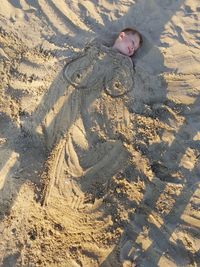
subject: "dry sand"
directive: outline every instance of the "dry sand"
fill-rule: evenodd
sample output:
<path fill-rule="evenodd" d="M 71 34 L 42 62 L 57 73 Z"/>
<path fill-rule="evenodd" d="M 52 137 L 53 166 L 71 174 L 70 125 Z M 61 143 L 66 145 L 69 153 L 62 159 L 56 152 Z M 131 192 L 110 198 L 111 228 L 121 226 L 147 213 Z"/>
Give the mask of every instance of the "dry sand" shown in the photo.
<path fill-rule="evenodd" d="M 200 0 L 158 0 L 118 1 L 104 0 L 100 1 L 74 0 L 2 0 L 0 4 L 0 153 L 0 264 L 5 267 L 12 266 L 115 267 L 200 266 L 200 108 L 200 65 Z M 83 50 L 87 43 L 97 37 L 104 44 L 110 45 L 116 32 L 128 26 L 137 28 L 144 35 L 144 45 L 134 58 L 135 71 L 130 60 L 101 45 L 89 45 L 87 52 Z M 73 75 L 76 68 L 85 77 L 80 84 Z M 77 60 L 70 62 L 70 57 L 77 58 L 77 53 L 81 53 Z M 116 87 L 115 78 L 122 83 Z M 62 69 L 68 61 L 68 68 Z"/>

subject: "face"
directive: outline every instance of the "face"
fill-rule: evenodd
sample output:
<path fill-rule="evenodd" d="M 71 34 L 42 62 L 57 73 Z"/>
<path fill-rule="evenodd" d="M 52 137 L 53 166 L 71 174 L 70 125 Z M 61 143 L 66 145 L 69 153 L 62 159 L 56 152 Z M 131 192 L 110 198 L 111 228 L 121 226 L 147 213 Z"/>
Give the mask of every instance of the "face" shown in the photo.
<path fill-rule="evenodd" d="M 128 56 L 132 56 L 136 51 L 139 48 L 140 44 L 140 38 L 138 34 L 136 32 L 136 34 L 121 32 L 114 45 L 114 46 L 117 50 L 123 54 Z"/>

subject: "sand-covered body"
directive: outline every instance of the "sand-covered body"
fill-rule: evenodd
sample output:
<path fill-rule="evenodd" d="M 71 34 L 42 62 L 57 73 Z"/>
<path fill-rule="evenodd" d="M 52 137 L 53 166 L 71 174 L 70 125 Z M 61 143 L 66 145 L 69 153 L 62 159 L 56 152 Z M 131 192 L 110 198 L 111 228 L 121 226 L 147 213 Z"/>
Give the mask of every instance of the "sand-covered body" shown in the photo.
<path fill-rule="evenodd" d="M 103 46 L 98 46 L 92 45 L 79 55 L 69 61 L 56 79 L 54 88 L 51 88 L 52 95 L 46 96 L 45 107 L 48 108 L 48 103 L 56 102 L 49 108 L 49 112 L 41 123 L 47 145 L 52 150 L 50 160 L 48 177 L 44 178 L 45 188 L 45 192 L 44 201 L 46 204 L 51 196 L 52 187 L 57 187 L 60 193 L 74 202 L 77 197 L 79 202 L 79 190 L 87 191 L 97 183 L 104 185 L 126 165 L 129 157 L 129 153 L 126 146 L 133 141 L 133 124 L 127 103 L 129 99 L 127 95 L 132 89 L 134 85 L 134 73 L 132 61 L 127 57 L 122 55 L 110 48 Z M 73 195 L 73 190 L 71 183 L 76 187 L 82 187 Z M 55 101 L 55 90 L 60 96 L 57 102 Z M 80 193 L 80 198 L 83 198 L 84 193 Z"/>

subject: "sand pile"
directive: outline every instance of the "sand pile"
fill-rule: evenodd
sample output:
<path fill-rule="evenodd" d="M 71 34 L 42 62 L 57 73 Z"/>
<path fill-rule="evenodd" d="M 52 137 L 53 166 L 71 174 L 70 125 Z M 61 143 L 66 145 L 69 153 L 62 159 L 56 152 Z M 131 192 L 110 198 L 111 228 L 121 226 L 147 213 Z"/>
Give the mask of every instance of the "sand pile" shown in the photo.
<path fill-rule="evenodd" d="M 119 266 L 200 266 L 200 196 L 200 138 L 199 107 L 200 102 L 199 63 L 200 33 L 199 16 L 200 2 L 190 0 L 168 1 L 113 1 L 15 0 L 11 1 L 3 0 L 0 9 L 0 119 L 0 201 L 1 205 L 0 218 L 0 252 L 1 266 L 63 266 L 67 267 L 88 266 L 114 267 Z M 133 61 L 117 53 L 108 47 L 116 32 L 128 26 L 135 26 L 144 35 L 144 46 L 137 54 Z"/>

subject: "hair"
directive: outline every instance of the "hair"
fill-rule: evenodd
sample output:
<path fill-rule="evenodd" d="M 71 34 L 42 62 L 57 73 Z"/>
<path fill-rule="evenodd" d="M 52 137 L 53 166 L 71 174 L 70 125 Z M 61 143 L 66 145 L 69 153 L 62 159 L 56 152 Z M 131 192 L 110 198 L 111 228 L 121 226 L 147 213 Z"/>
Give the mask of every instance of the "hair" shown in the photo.
<path fill-rule="evenodd" d="M 120 32 L 125 32 L 127 34 L 137 34 L 138 35 L 140 40 L 139 45 L 139 47 L 141 47 L 143 43 L 143 38 L 140 32 L 133 28 L 126 28 L 124 29 Z"/>

